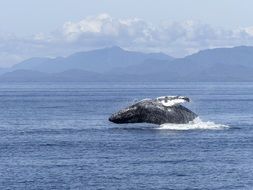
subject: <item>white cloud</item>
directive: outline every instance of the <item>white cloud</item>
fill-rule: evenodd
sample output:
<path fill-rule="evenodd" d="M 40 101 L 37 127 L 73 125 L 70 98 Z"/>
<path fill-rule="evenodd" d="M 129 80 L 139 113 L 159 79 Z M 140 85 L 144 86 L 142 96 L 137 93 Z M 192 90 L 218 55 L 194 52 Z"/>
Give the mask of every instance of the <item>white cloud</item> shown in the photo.
<path fill-rule="evenodd" d="M 126 48 L 147 51 L 162 51 L 177 56 L 181 56 L 203 49 L 217 47 L 224 47 L 242 45 L 253 45 L 253 27 L 235 29 L 233 30 L 225 30 L 221 28 L 216 28 L 200 22 L 190 20 L 183 22 L 177 22 L 163 23 L 158 26 L 149 23 L 137 18 L 116 19 L 106 14 L 102 14 L 94 17 L 88 17 L 79 22 L 68 22 L 64 24 L 62 31 L 63 40 L 72 44 L 83 46 L 91 46 L 98 47 L 96 46 L 118 45 Z"/>
<path fill-rule="evenodd" d="M 149 34 L 152 30 L 149 24 L 141 20 L 136 18 L 128 19 L 116 19 L 106 14 L 102 14 L 95 17 L 88 17 L 81 21 L 76 23 L 74 22 L 66 22 L 63 26 L 62 31 L 62 35 L 63 39 L 70 43 L 76 43 L 84 45 L 98 45 L 102 46 L 113 45 L 129 46 L 132 44 L 147 42 L 148 38 L 153 37 Z"/>
<path fill-rule="evenodd" d="M 228 30 L 213 27 L 209 25 L 196 21 L 191 20 L 182 22 L 164 22 L 159 25 L 154 25 L 138 18 L 132 18 L 120 19 L 114 18 L 107 14 L 87 17 L 78 22 L 73 22 L 69 21 L 63 24 L 63 26 L 52 32 L 50 34 L 40 33 L 33 36 L 23 38 L 14 36 L 4 36 L 0 37 L 0 66 L 12 65 L 23 59 L 35 56 L 60 56 L 69 54 L 73 52 L 98 48 L 108 46 L 117 45 L 127 49 L 143 51 L 161 51 L 176 56 L 182 56 L 193 53 L 202 49 L 218 47 L 227 47 L 243 45 L 253 45 L 253 26 Z"/>

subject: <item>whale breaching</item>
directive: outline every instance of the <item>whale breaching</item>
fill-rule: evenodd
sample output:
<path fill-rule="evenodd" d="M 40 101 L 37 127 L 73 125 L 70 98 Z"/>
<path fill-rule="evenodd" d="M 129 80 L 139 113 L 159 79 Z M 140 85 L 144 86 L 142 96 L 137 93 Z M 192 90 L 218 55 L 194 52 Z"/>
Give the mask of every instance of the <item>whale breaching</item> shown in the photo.
<path fill-rule="evenodd" d="M 160 125 L 165 123 L 169 123 L 184 124 L 194 120 L 198 116 L 193 112 L 180 104 L 183 103 L 190 102 L 190 98 L 183 96 L 164 96 L 153 99 L 144 99 L 138 102 L 111 115 L 109 121 L 119 124 L 128 123 L 151 123 Z"/>

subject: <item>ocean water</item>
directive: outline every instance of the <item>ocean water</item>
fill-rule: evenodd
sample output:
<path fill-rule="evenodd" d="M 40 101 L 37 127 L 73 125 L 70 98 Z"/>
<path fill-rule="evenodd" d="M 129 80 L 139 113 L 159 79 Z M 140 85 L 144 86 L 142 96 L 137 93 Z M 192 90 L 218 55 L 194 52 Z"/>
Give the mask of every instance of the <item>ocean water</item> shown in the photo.
<path fill-rule="evenodd" d="M 60 83 L 56 84 L 48 83 L 0 84 L 0 189 L 126 189 L 211 189 L 229 190 L 234 189 L 253 189 L 253 83 L 118 83 Z M 190 124 L 183 125 L 167 124 L 160 126 L 148 124 L 135 124 L 117 125 L 109 122 L 108 117 L 113 113 L 137 100 L 144 98 L 153 98 L 165 95 L 184 95 L 191 98 L 191 103 L 185 105 L 200 116 Z"/>

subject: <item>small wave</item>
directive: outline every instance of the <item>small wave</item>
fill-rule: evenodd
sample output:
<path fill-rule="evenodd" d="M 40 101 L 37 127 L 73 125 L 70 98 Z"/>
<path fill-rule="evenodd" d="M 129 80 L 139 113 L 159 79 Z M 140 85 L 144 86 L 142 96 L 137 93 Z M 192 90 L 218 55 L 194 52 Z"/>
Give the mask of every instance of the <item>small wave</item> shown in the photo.
<path fill-rule="evenodd" d="M 160 127 L 156 129 L 167 130 L 217 130 L 228 129 L 229 127 L 229 126 L 221 124 L 217 124 L 213 122 L 209 121 L 206 122 L 202 121 L 199 117 L 195 119 L 187 124 L 175 124 L 167 123 L 160 125 Z"/>

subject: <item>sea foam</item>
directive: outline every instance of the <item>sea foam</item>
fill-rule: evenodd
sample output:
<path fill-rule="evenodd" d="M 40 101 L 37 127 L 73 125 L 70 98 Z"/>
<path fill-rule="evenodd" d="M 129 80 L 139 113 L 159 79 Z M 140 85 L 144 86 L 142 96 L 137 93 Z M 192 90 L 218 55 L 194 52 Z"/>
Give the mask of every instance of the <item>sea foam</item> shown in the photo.
<path fill-rule="evenodd" d="M 175 124 L 167 123 L 160 125 L 160 127 L 156 129 L 167 130 L 217 130 L 228 129 L 229 127 L 229 126 L 221 124 L 217 124 L 213 122 L 209 121 L 205 122 L 206 121 L 202 121 L 199 117 L 186 124 Z"/>

